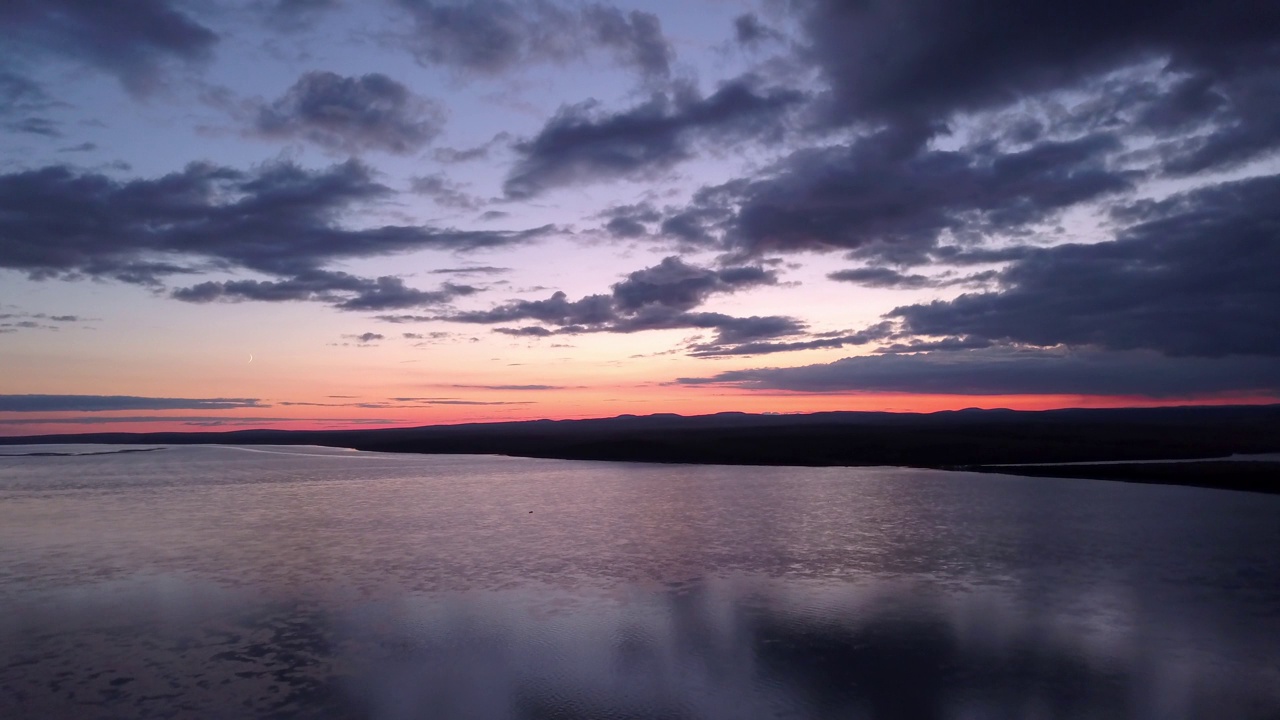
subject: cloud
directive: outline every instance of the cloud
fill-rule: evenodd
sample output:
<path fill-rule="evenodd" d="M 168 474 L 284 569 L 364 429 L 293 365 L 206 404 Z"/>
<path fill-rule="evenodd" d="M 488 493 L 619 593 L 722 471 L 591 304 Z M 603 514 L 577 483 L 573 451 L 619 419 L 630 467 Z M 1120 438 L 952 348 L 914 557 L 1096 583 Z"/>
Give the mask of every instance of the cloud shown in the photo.
<path fill-rule="evenodd" d="M 178 423 L 203 427 L 236 426 L 262 427 L 265 423 L 315 422 L 317 418 L 296 418 L 237 416 L 161 416 L 118 416 L 46 417 L 9 419 L 0 419 L 0 426 L 67 425 L 92 425 L 126 423 Z M 393 424 L 405 422 L 400 420 L 365 418 L 329 418 L 320 418 L 327 422 L 351 424 Z"/>
<path fill-rule="evenodd" d="M 749 356 L 819 349 L 842 348 L 846 346 L 859 346 L 885 339 L 892 335 L 892 324 L 887 322 L 853 333 L 824 333 L 807 335 L 808 339 L 778 342 L 754 341 L 740 341 L 726 344 L 719 338 L 713 343 L 694 343 L 689 346 L 688 353 L 691 357 L 707 358 L 712 357 Z M 796 327 L 794 334 L 799 334 L 803 327 Z"/>
<path fill-rule="evenodd" d="M 661 213 L 649 203 L 640 203 L 611 207 L 599 215 L 603 218 L 609 218 L 603 228 L 615 238 L 629 239 L 649 235 L 648 225 L 659 222 L 662 218 Z"/>
<path fill-rule="evenodd" d="M 450 180 L 442 172 L 431 175 L 415 177 L 411 179 L 411 188 L 413 192 L 430 197 L 438 205 L 445 207 L 475 210 L 483 204 L 482 199 L 462 190 L 460 185 Z"/>
<path fill-rule="evenodd" d="M 674 50 L 663 34 L 659 18 L 651 13 L 634 10 L 627 14 L 614 7 L 595 4 L 587 6 L 583 11 L 582 20 L 588 37 L 599 45 L 613 49 L 622 63 L 636 67 L 648 81 L 666 81 L 670 75 L 670 65 L 674 58 Z"/>
<path fill-rule="evenodd" d="M 830 111 L 834 118 L 928 123 L 961 111 L 975 111 L 1007 105 L 1026 96 L 1075 87 L 1098 75 L 1154 58 L 1162 59 L 1168 72 L 1227 77 L 1268 57 L 1280 37 L 1280 7 L 1243 0 L 1232 0 L 1196 7 L 1151 0 L 1118 3 L 1084 2 L 1067 10 L 1053 4 L 998 0 L 994 2 L 917 0 L 887 3 L 850 3 L 839 0 L 803 0 L 801 21 L 808 42 L 803 54 L 819 68 L 830 89 Z"/>
<path fill-rule="evenodd" d="M 480 274 L 489 275 L 506 273 L 511 271 L 510 268 L 491 266 L 469 266 L 465 267 L 440 268 L 429 271 L 432 274 Z"/>
<path fill-rule="evenodd" d="M 570 389 L 566 386 L 537 384 L 517 385 L 472 385 L 456 384 L 449 387 L 464 389 L 472 389 L 502 391 L 554 391 Z"/>
<path fill-rule="evenodd" d="M 613 286 L 613 295 L 617 308 L 624 312 L 635 311 L 650 303 L 683 309 L 689 309 L 701 304 L 712 294 L 733 292 L 739 289 L 777 284 L 776 272 L 757 266 L 732 267 L 718 270 L 689 265 L 676 256 L 669 256 L 655 266 L 629 273 L 624 280 Z"/>
<path fill-rule="evenodd" d="M 867 267 L 869 268 L 850 269 L 833 272 L 827 275 L 828 279 L 856 284 L 868 287 L 883 288 L 917 288 L 932 287 L 935 282 L 933 278 L 916 274 L 904 274 L 889 268 L 879 267 Z"/>
<path fill-rule="evenodd" d="M 5 49 L 0 51 L 0 61 L 7 55 L 19 58 L 35 56 L 59 56 L 114 75 L 129 92 L 135 95 L 147 95 L 161 83 L 165 69 L 174 62 L 197 64 L 209 60 L 218 38 L 216 34 L 179 10 L 169 0 L 130 0 L 126 6 L 89 0 L 8 0 L 0 9 L 0 31 L 6 36 Z"/>
<path fill-rule="evenodd" d="M 0 412 L 60 412 L 64 411 L 101 412 L 139 410 L 184 410 L 188 409 L 211 410 L 270 407 L 257 399 L 245 398 L 207 398 L 203 399 L 96 395 L 57 395 L 25 394 L 21 395 L 0 395 Z"/>
<path fill-rule="evenodd" d="M 610 294 L 594 294 L 572 301 L 560 290 L 544 300 L 515 300 L 486 310 L 466 311 L 433 318 L 452 322 L 488 324 L 534 321 L 542 325 L 494 328 L 494 332 L 521 337 L 545 337 L 558 334 L 611 333 L 631 333 L 652 330 L 691 328 L 716 331 L 714 345 L 728 345 L 802 333 L 806 325 L 794 318 L 779 316 L 736 317 L 720 313 L 691 311 L 711 296 L 777 283 L 776 272 L 757 266 L 739 266 L 714 269 L 690 265 L 672 255 L 656 265 L 633 272 L 614 285 Z"/>
<path fill-rule="evenodd" d="M 464 163 L 488 158 L 491 151 L 497 145 L 508 142 L 511 138 L 510 133 L 504 131 L 496 134 L 488 141 L 475 147 L 463 149 L 449 148 L 435 148 L 432 152 L 432 158 L 438 162 L 448 164 Z"/>
<path fill-rule="evenodd" d="M 48 330 L 57 331 L 61 329 L 60 324 L 85 321 L 91 319 L 73 315 L 51 315 L 44 313 L 12 312 L 0 313 L 0 333 L 12 333 L 24 330 Z"/>
<path fill-rule="evenodd" d="M 1042 394 L 1169 398 L 1188 398 L 1200 395 L 1280 391 L 1280 364 L 1265 359 L 1235 356 L 1220 358 L 1169 358 L 1150 351 L 1113 352 L 993 348 L 943 353 L 887 354 L 844 358 L 831 363 L 796 367 L 724 371 L 712 377 L 681 377 L 677 382 L 688 385 L 729 385 L 750 390 L 776 390 L 810 393 L 882 392 L 971 395 Z"/>
<path fill-rule="evenodd" d="M 463 0 L 438 2 L 431 0 L 398 0 L 398 4 L 410 13 L 414 31 L 404 39 L 418 61 L 425 65 L 442 65 L 473 74 L 495 75 L 535 63 L 562 63 L 583 58 L 593 49 L 608 50 L 622 65 L 636 68 L 648 82 L 668 78 L 674 51 L 663 34 L 658 16 L 642 11 L 623 12 L 614 7 L 596 3 L 574 7 L 544 0 L 513 2 L 506 0 Z"/>
<path fill-rule="evenodd" d="M 756 47 L 767 41 L 779 41 L 783 39 L 781 33 L 763 24 L 755 13 L 746 13 L 735 18 L 734 23 L 735 40 L 741 45 L 748 47 Z"/>
<path fill-rule="evenodd" d="M 330 72 L 311 71 L 303 74 L 283 96 L 269 104 L 259 107 L 254 127 L 256 133 L 269 138 L 295 138 L 305 140 L 333 152 L 356 153 L 368 150 L 378 150 L 398 154 L 412 153 L 427 144 L 440 133 L 445 119 L 444 109 L 438 104 L 414 94 L 403 85 L 382 74 L 372 73 L 357 77 L 346 77 Z"/>
<path fill-rule="evenodd" d="M 310 27 L 315 24 L 324 13 L 338 8 L 341 4 L 341 0 L 274 0 L 261 4 L 258 9 L 263 12 L 267 21 L 274 29 L 285 32 L 291 32 Z"/>
<path fill-rule="evenodd" d="M 359 334 L 344 334 L 342 337 L 356 341 L 359 345 L 365 345 L 372 344 L 385 339 L 383 334 L 371 332 L 367 332 Z"/>
<path fill-rule="evenodd" d="M 330 261 L 429 249 L 459 251 L 506 246 L 526 242 L 546 233 L 550 228 L 517 232 L 448 230 L 412 225 L 389 225 L 350 229 L 338 224 L 337 218 L 392 194 L 388 188 L 373 181 L 371 169 L 354 160 L 312 172 L 289 163 L 270 164 L 248 172 L 206 163 L 192 163 L 183 170 L 159 178 L 119 181 L 104 175 L 57 166 L 0 175 L 0 267 L 23 271 L 34 278 L 89 276 L 141 283 L 158 283 L 162 277 L 212 267 L 241 268 L 289 278 L 311 274 Z"/>
<path fill-rule="evenodd" d="M 28 117 L 5 125 L 6 129 L 14 132 L 38 135 L 53 138 L 61 137 L 62 133 L 57 129 L 58 123 L 50 119 L 42 117 Z"/>
<path fill-rule="evenodd" d="M 27 77 L 5 70 L 0 70 L 0 114 L 7 115 L 22 114 L 43 111 L 57 104 L 52 100 L 39 83 Z"/>
<path fill-rule="evenodd" d="M 1066 141 L 1047 140 L 1010 152 L 984 144 L 956 150 L 928 149 L 892 131 L 884 131 L 843 146 L 806 149 L 793 153 L 765 175 L 702 189 L 687 210 L 669 217 L 662 230 L 683 240 L 705 242 L 717 233 L 728 248 L 746 256 L 777 252 L 846 250 L 859 257 L 894 263 L 924 263 L 945 235 L 984 240 L 993 235 L 1015 234 L 1032 224 L 1048 220 L 1069 207 L 1131 189 L 1135 173 L 1111 168 L 1107 158 L 1122 147 L 1116 137 L 1102 132 Z"/>
<path fill-rule="evenodd" d="M 937 288 L 961 285 L 976 285 L 996 279 L 998 272 L 990 270 L 957 277 L 949 273 L 938 276 L 927 276 L 916 274 L 906 274 L 888 267 L 863 267 L 865 268 L 848 269 L 830 273 L 826 276 L 832 280 L 860 285 L 865 287 L 905 289 Z"/>
<path fill-rule="evenodd" d="M 1189 191 L 1164 200 L 1134 203 L 1117 212 L 1117 219 L 1133 222 L 1112 240 L 1089 245 L 1071 244 L 1033 250 L 1000 273 L 998 291 L 963 295 L 951 300 L 899 307 L 887 315 L 900 321 L 903 334 L 926 336 L 957 335 L 1042 346 L 1064 344 L 1120 350 L 1146 349 L 1172 355 L 1216 357 L 1237 354 L 1280 356 L 1280 243 L 1276 242 L 1280 218 L 1280 176 L 1263 176 Z"/>
<path fill-rule="evenodd" d="M 616 114 L 602 113 L 594 100 L 564 107 L 532 138 L 515 144 L 519 158 L 503 186 L 507 197 L 530 198 L 556 187 L 603 180 L 641 177 L 668 168 L 692 156 L 694 142 L 713 138 L 719 142 L 780 132 L 782 116 L 804 97 L 800 92 L 788 89 L 759 89 L 752 78 L 739 78 L 720 87 L 704 98 L 689 90 L 654 93 L 646 103 Z"/>
<path fill-rule="evenodd" d="M 342 272 L 314 270 L 280 281 L 247 280 L 211 281 L 171 291 L 172 298 L 188 302 L 203 303 L 218 301 L 261 301 L 266 302 L 311 301 L 325 302 L 340 310 L 359 311 L 382 311 L 394 309 L 417 308 L 446 303 L 456 297 L 473 294 L 478 290 L 471 286 L 446 283 L 437 290 L 425 291 L 407 287 L 402 279 L 390 275 L 369 279 Z"/>

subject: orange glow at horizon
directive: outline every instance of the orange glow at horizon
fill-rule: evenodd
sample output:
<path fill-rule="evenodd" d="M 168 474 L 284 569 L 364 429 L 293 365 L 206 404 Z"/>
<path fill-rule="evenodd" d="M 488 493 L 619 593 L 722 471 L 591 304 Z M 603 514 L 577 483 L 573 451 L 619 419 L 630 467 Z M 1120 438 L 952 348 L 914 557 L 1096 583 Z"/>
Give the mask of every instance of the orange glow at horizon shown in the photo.
<path fill-rule="evenodd" d="M 823 394 L 744 390 L 724 387 L 706 388 L 655 386 L 636 398 L 633 386 L 626 395 L 597 387 L 505 392 L 489 391 L 463 399 L 435 400 L 440 404 L 372 407 L 293 405 L 204 412 L 182 411 L 74 413 L 68 412 L 42 414 L 37 418 L 27 413 L 0 413 L 0 435 L 20 437 L 54 434 L 173 432 L 223 432 L 254 429 L 302 430 L 346 430 L 521 421 L 607 418 L 625 414 L 642 415 L 669 413 L 691 416 L 730 412 L 795 414 L 844 411 L 924 413 L 972 408 L 1035 411 L 1070 408 L 1099 408 L 1280 404 L 1280 397 L 1264 395 L 1223 395 L 1171 398 L 1128 396 L 1040 395 L 940 395 L 897 393 L 837 393 Z M 353 405 L 363 401 L 353 397 Z"/>

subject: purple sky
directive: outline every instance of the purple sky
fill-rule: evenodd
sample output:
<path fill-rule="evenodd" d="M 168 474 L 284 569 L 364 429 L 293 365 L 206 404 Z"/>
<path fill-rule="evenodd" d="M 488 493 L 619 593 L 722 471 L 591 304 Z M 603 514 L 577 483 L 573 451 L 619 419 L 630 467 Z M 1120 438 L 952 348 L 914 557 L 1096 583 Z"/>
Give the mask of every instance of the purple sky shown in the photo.
<path fill-rule="evenodd" d="M 1280 8 L 1278 3 L 833 1 L 595 3 L 552 1 L 307 0 L 187 2 L 172 0 L 10 0 L 0 11 L 0 433 L 261 425 L 311 427 L 732 410 L 902 409 L 1275 401 L 1280 394 Z"/>

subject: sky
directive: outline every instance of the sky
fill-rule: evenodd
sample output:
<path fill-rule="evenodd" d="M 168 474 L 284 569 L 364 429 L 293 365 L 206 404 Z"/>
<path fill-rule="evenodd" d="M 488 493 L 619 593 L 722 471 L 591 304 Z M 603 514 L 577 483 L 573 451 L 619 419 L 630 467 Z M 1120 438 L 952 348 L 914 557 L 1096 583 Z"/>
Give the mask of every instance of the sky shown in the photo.
<path fill-rule="evenodd" d="M 0 434 L 272 428 L 315 429 L 679 413 L 1090 407 L 1280 402 L 1280 2 L 941 0 L 716 0 L 634 3 L 483 0 L 9 0 L 0 7 L 0 421 Z"/>

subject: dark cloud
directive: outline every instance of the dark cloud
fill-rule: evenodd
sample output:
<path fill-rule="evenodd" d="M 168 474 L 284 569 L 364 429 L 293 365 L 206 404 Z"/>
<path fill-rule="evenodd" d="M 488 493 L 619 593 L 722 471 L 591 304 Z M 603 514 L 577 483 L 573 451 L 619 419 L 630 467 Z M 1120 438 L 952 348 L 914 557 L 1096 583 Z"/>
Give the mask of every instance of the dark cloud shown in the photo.
<path fill-rule="evenodd" d="M 757 266 L 743 266 L 714 269 L 690 265 L 673 255 L 653 266 L 631 273 L 612 287 L 612 293 L 591 295 L 572 301 L 561 290 L 544 300 L 517 300 L 486 310 L 461 312 L 436 318 L 455 322 L 489 324 L 534 321 L 542 325 L 495 328 L 495 332 L 514 336 L 545 337 L 556 334 L 613 333 L 631 333 L 652 330 L 693 328 L 716 331 L 714 345 L 724 346 L 802 333 L 806 326 L 794 318 L 779 316 L 736 317 L 720 313 L 691 311 L 714 294 L 723 294 L 758 286 L 777 284 L 776 272 Z"/>
<path fill-rule="evenodd" d="M 11 333 L 23 330 L 60 330 L 60 324 L 85 321 L 89 319 L 74 315 L 51 315 L 44 313 L 14 312 L 0 313 L 0 333 Z"/>
<path fill-rule="evenodd" d="M 983 240 L 992 235 L 1015 234 L 1074 205 L 1130 189 L 1135 173 L 1111 168 L 1107 158 L 1121 148 L 1117 137 L 1101 133 L 1066 141 L 1044 141 L 1024 149 L 1006 152 L 987 144 L 951 151 L 915 147 L 891 130 L 846 145 L 802 150 L 792 154 L 765 176 L 700 190 L 690 208 L 669 218 L 662 228 L 682 240 L 704 242 L 718 231 L 728 248 L 749 257 L 769 252 L 847 250 L 858 256 L 896 263 L 924 263 L 945 235 Z"/>
<path fill-rule="evenodd" d="M 903 333 L 924 336 L 958 335 L 1043 346 L 1064 344 L 1121 350 L 1148 349 L 1171 355 L 1220 356 L 1235 354 L 1280 356 L 1280 242 L 1276 242 L 1280 219 L 1280 176 L 1266 176 L 1213 186 L 1176 195 L 1165 200 L 1136 203 L 1117 213 L 1117 218 L 1133 222 L 1113 240 L 1089 245 L 1072 244 L 1038 249 L 1015 261 L 999 275 L 999 291 L 962 295 L 952 300 L 896 308 L 888 315 L 901 321 Z"/>
<path fill-rule="evenodd" d="M 13 132 L 31 134 L 54 138 L 61 137 L 62 133 L 58 129 L 58 123 L 48 118 L 40 117 L 30 117 L 5 124 L 5 128 Z"/>
<path fill-rule="evenodd" d="M 148 416 L 133 416 L 127 416 L 39 417 L 34 418 L 0 419 L 0 426 L 63 425 L 63 424 L 86 425 L 125 423 L 180 423 L 207 427 L 228 426 L 262 426 L 268 423 L 303 422 L 314 422 L 313 418 L 291 418 L 240 416 L 174 416 L 170 415 Z M 360 418 L 323 418 L 327 421 L 348 424 L 389 424 L 402 421 Z"/>
<path fill-rule="evenodd" d="M 471 286 L 446 283 L 438 290 L 426 291 L 407 287 L 401 278 L 386 276 L 371 279 L 340 272 L 315 270 L 283 280 L 273 281 L 250 280 L 210 281 L 172 291 L 171 296 L 179 300 L 200 303 L 216 301 L 262 301 L 266 302 L 315 301 L 328 303 L 337 309 L 355 311 L 381 311 L 432 306 L 446 303 L 456 297 L 473 294 L 478 290 Z"/>
<path fill-rule="evenodd" d="M 371 344 L 385 339 L 385 335 L 372 332 L 366 332 L 361 334 L 351 334 L 343 335 L 344 338 L 348 338 L 354 340 L 360 344 Z"/>
<path fill-rule="evenodd" d="M 701 304 L 712 294 L 733 292 L 739 289 L 777 284 L 776 272 L 756 266 L 733 267 L 717 270 L 689 265 L 676 256 L 665 257 L 658 265 L 629 273 L 624 281 L 613 285 L 613 295 L 616 307 L 623 312 L 635 311 L 647 305 L 655 304 L 687 310 Z"/>
<path fill-rule="evenodd" d="M 1017 0 L 906 0 L 889 3 L 851 3 L 840 0 L 801 0 L 803 26 L 808 39 L 807 55 L 821 70 L 831 89 L 830 108 L 837 118 L 928 122 L 945 118 L 955 111 L 972 111 L 1007 105 L 1025 96 L 1074 87 L 1103 73 L 1152 59 L 1164 61 L 1169 72 L 1208 73 L 1223 77 L 1271 55 L 1280 37 L 1280 6 L 1248 0 L 1227 0 L 1206 5 L 1140 0 L 1119 3 L 1095 0 L 1073 3 L 1069 9 L 1054 3 L 1028 3 Z"/>
<path fill-rule="evenodd" d="M 456 274 L 460 275 L 475 274 L 491 275 L 511 272 L 510 268 L 491 266 L 469 266 L 467 267 L 439 268 L 428 271 L 432 274 Z"/>
<path fill-rule="evenodd" d="M 129 0 L 106 3 L 95 0 L 6 0 L 0 7 L 0 30 L 5 36 L 4 49 L 0 49 L 0 60 L 6 55 L 22 58 L 43 55 L 57 55 L 115 75 L 127 90 L 136 95 L 146 94 L 158 87 L 166 66 L 174 61 L 190 64 L 208 60 L 218 39 L 214 33 L 182 12 L 170 0 Z"/>
<path fill-rule="evenodd" d="M 445 207 L 475 210 L 483 204 L 483 200 L 463 190 L 461 186 L 450 180 L 442 172 L 431 175 L 411 178 L 411 188 L 413 192 L 430 197 L 438 205 Z"/>
<path fill-rule="evenodd" d="M 437 148 L 432 151 L 432 158 L 438 162 L 449 164 L 463 163 L 487 158 L 493 147 L 510 141 L 511 137 L 510 133 L 504 131 L 498 133 L 488 141 L 478 146 L 464 149 L 448 148 Z"/>
<path fill-rule="evenodd" d="M 188 409 L 211 410 L 269 407 L 256 398 L 207 398 L 203 399 L 96 395 L 59 395 L 25 394 L 21 395 L 0 395 L 0 412 L 59 412 L 63 411 L 102 412 L 136 410 L 181 410 Z"/>
<path fill-rule="evenodd" d="M 735 40 L 740 44 L 749 47 L 755 47 L 766 41 L 782 39 L 781 33 L 763 24 L 755 13 L 748 13 L 738 16 L 734 21 Z"/>
<path fill-rule="evenodd" d="M 842 348 L 846 346 L 860 346 L 885 339 L 892 334 L 892 323 L 885 322 L 855 333 L 827 333 L 808 335 L 808 339 L 779 342 L 752 341 L 735 344 L 723 344 L 718 337 L 716 342 L 708 343 L 695 343 L 689 346 L 689 355 L 693 357 L 703 357 L 748 356 L 819 349 Z M 803 328 L 798 326 L 793 334 L 798 334 Z"/>
<path fill-rule="evenodd" d="M 876 353 L 907 353 L 980 349 L 991 347 L 995 344 L 988 339 L 971 337 L 946 337 L 935 341 L 927 341 L 915 339 L 905 343 L 896 343 L 874 349 Z"/>
<path fill-rule="evenodd" d="M 655 14 L 639 11 L 632 11 L 626 14 L 614 7 L 596 4 L 584 9 L 582 17 L 587 35 L 598 44 L 612 49 L 623 63 L 638 68 L 646 79 L 653 81 L 664 81 L 670 77 L 670 64 L 674 58 L 674 50 L 663 34 L 659 18 Z"/>
<path fill-rule="evenodd" d="M 372 180 L 370 169 L 358 162 L 351 161 L 318 171 L 308 171 L 288 163 L 271 164 L 249 172 L 203 163 L 189 164 L 184 170 L 152 180 L 119 181 L 107 176 L 54 166 L 0 176 L 0 267 L 24 271 L 33 277 L 86 276 L 155 283 L 164 276 L 210 266 L 246 268 L 288 279 L 319 271 L 324 263 L 339 259 L 378 256 L 420 249 L 461 250 L 505 246 L 537 238 L 550 228 L 518 232 L 460 231 L 393 225 L 348 229 L 338 225 L 337 218 L 370 202 L 389 197 L 392 191 Z"/>
<path fill-rule="evenodd" d="M 89 142 L 85 142 L 76 145 L 59 148 L 58 152 L 62 153 L 85 152 L 90 152 L 98 149 L 98 147 L 95 143 Z"/>
<path fill-rule="evenodd" d="M 565 386 L 538 384 L 514 385 L 471 385 L 455 384 L 450 387 L 465 389 L 474 389 L 500 391 L 555 391 L 569 389 Z"/>
<path fill-rule="evenodd" d="M 410 397 L 398 397 L 389 399 L 399 403 L 418 403 L 413 405 L 402 405 L 397 407 L 426 407 L 437 405 L 482 406 L 523 405 L 536 404 L 530 401 L 486 401 L 466 400 L 454 398 Z"/>
<path fill-rule="evenodd" d="M 0 114 L 9 115 L 43 111 L 56 104 L 38 83 L 24 76 L 0 69 Z"/>
<path fill-rule="evenodd" d="M 410 40 L 410 48 L 420 63 L 449 66 L 472 72 L 494 74 L 502 72 L 518 64 L 540 61 L 563 61 L 577 54 L 576 39 L 564 31 L 572 26 L 574 19 L 569 12 L 546 0 L 534 0 L 519 3 L 502 0 L 462 0 L 458 2 L 435 2 L 431 0 L 397 0 L 409 12 L 414 22 L 414 32 Z"/>
<path fill-rule="evenodd" d="M 691 91 L 659 92 L 639 106 L 614 114 L 601 113 L 594 100 L 562 108 L 533 138 L 514 145 L 520 157 L 503 186 L 508 197 L 529 198 L 555 187 L 591 181 L 641 177 L 670 167 L 692 156 L 694 143 L 711 138 L 719 142 L 780 132 L 781 117 L 804 97 L 798 91 L 778 88 L 760 89 L 751 78 L 742 78 L 725 84 L 709 96 L 701 97 Z"/>
<path fill-rule="evenodd" d="M 1179 398 L 1228 393 L 1269 392 L 1280 390 L 1280 365 L 1264 358 L 1231 357 L 1221 358 L 1171 358 L 1147 351 L 1114 352 L 990 349 L 940 353 L 886 354 L 847 358 L 830 363 L 797 367 L 726 371 L 706 378 L 679 378 L 681 384 L 723 384 L 749 389 L 819 393 L 842 392 L 887 392 L 974 395 L 1034 394 L 1071 395 L 1106 395 L 1126 397 Z"/>
<path fill-rule="evenodd" d="M 592 325 L 610 322 L 615 317 L 612 298 L 607 295 L 591 295 L 571 302 L 565 292 L 557 291 L 547 300 L 517 300 L 488 310 L 462 312 L 443 318 L 455 322 L 491 324 L 527 320 L 534 320 L 555 325 Z"/>
<path fill-rule="evenodd" d="M 267 137 L 304 139 L 331 151 L 347 153 L 375 150 L 404 154 L 416 151 L 436 137 L 441 130 L 445 115 L 443 108 L 436 103 L 416 95 L 403 85 L 382 74 L 372 73 L 357 77 L 346 77 L 330 72 L 313 71 L 304 74 L 278 99 L 259 108 L 255 122 L 255 132 Z"/>
<path fill-rule="evenodd" d="M 515 328 L 503 327 L 494 328 L 492 332 L 517 337 L 547 337 L 555 334 L 554 332 L 546 328 L 538 326 L 528 326 Z"/>
<path fill-rule="evenodd" d="M 414 30 L 407 44 L 422 65 L 443 65 L 467 72 L 493 75 L 533 63 L 561 63 L 585 57 L 591 49 L 609 50 L 622 65 L 634 67 L 649 81 L 667 79 L 675 52 L 663 34 L 658 16 L 642 11 L 623 12 L 611 6 L 593 3 L 578 7 L 542 0 L 462 0 L 437 2 L 433 0 L 397 0 L 413 18 Z"/>
<path fill-rule="evenodd" d="M 268 23 L 275 29 L 287 32 L 295 31 L 312 26 L 324 13 L 337 8 L 342 4 L 341 0 L 273 0 L 262 5 L 261 9 Z"/>
<path fill-rule="evenodd" d="M 601 218 L 609 218 L 603 228 L 612 236 L 625 239 L 646 236 L 649 232 L 647 225 L 659 222 L 663 218 L 659 211 L 647 202 L 633 205 L 616 206 L 601 213 Z"/>
<path fill-rule="evenodd" d="M 881 267 L 868 267 L 866 268 L 850 269 L 833 272 L 826 275 L 829 279 L 856 284 L 867 287 L 884 288 L 906 288 L 910 289 L 932 287 L 935 281 L 931 277 L 915 274 L 905 274 L 889 268 Z"/>
<path fill-rule="evenodd" d="M 960 285 L 975 285 L 994 280 L 998 275 L 997 271 L 991 270 L 963 276 L 956 276 L 950 272 L 935 276 L 928 276 L 917 274 L 909 274 L 885 267 L 866 267 L 864 268 L 848 269 L 830 273 L 826 276 L 832 280 L 860 285 L 865 287 L 905 289 L 938 288 Z"/>

